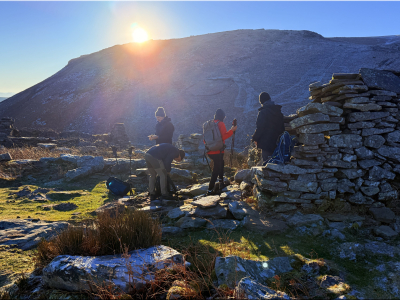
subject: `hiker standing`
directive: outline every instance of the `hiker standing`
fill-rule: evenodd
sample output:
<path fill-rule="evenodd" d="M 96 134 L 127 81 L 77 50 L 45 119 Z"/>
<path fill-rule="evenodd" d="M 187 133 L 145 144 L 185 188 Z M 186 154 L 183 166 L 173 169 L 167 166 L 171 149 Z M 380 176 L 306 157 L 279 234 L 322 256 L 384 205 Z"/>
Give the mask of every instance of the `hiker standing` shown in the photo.
<path fill-rule="evenodd" d="M 262 156 L 263 162 L 267 161 L 268 159 L 273 153 L 275 149 L 277 140 L 284 131 L 285 130 L 284 126 L 283 115 L 281 111 L 281 106 L 274 103 L 271 99 L 270 95 L 266 92 L 262 92 L 259 96 L 259 101 L 262 107 L 259 110 L 256 123 L 256 129 L 252 137 L 252 141 L 256 144 L 256 146 L 262 150 Z"/>
<path fill-rule="evenodd" d="M 165 111 L 163 107 L 158 107 L 157 112 L 156 110 L 155 114 L 157 121 L 157 123 L 155 127 L 155 134 L 149 136 L 149 140 L 155 140 L 157 145 L 158 144 L 167 143 L 172 144 L 172 138 L 174 130 L 174 127 L 172 123 L 170 118 L 166 116 Z"/>
<path fill-rule="evenodd" d="M 155 200 L 155 185 L 157 173 L 160 178 L 160 186 L 162 198 L 167 200 L 171 198 L 167 190 L 167 178 L 168 174 L 171 170 L 171 164 L 173 160 L 180 162 L 185 156 L 185 152 L 168 143 L 162 143 L 152 147 L 146 152 L 145 157 L 146 164 L 150 175 L 149 180 L 149 188 L 150 200 Z"/>
<path fill-rule="evenodd" d="M 223 121 L 225 118 L 225 112 L 221 109 L 217 109 L 214 118 L 213 122 L 218 125 L 219 132 L 222 139 L 221 148 L 218 150 L 207 151 L 207 155 L 213 160 L 214 165 L 211 178 L 209 185 L 207 194 L 212 196 L 213 192 L 217 178 L 219 178 L 219 189 L 223 189 L 224 163 L 224 158 L 223 160 L 225 145 L 225 140 L 232 136 L 235 131 L 237 130 L 237 126 L 232 126 L 228 132 L 226 129 L 226 127 Z M 207 150 L 207 146 L 206 141 L 204 141 Z"/>

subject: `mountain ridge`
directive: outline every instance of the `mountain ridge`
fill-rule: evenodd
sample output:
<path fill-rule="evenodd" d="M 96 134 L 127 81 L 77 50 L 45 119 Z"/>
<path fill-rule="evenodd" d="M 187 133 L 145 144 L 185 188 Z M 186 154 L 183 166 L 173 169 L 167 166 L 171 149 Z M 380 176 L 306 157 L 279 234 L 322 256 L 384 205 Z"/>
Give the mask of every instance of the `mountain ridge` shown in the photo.
<path fill-rule="evenodd" d="M 273 100 L 282 106 L 285 114 L 295 113 L 296 109 L 308 103 L 308 84 L 317 81 L 328 82 L 333 73 L 357 73 L 360 68 L 400 69 L 400 63 L 397 58 L 400 48 L 400 36 L 361 38 L 326 38 L 317 33 L 309 31 L 246 29 L 167 40 L 151 40 L 143 44 L 130 44 L 117 45 L 71 59 L 66 66 L 45 80 L 0 103 L 0 116 L 9 116 L 15 118 L 17 127 L 49 127 L 60 131 L 73 129 L 93 133 L 109 132 L 113 123 L 124 122 L 133 143 L 147 143 L 147 135 L 154 133 L 155 120 L 154 113 L 158 106 L 163 106 L 176 128 L 174 140 L 181 134 L 201 132 L 201 125 L 207 120 L 212 118 L 216 109 L 221 108 L 225 110 L 227 127 L 233 118 L 238 118 L 237 146 L 248 145 L 249 135 L 255 130 L 255 120 L 259 106 L 258 94 L 263 91 L 269 92 Z"/>

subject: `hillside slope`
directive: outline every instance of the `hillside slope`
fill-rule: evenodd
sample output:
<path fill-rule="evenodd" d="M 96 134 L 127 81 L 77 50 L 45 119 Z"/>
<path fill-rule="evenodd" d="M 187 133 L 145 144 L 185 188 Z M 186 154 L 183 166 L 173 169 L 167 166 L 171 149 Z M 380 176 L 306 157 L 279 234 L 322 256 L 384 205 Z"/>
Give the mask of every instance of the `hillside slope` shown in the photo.
<path fill-rule="evenodd" d="M 224 109 L 227 116 L 226 123 L 230 123 L 234 117 L 238 119 L 237 146 L 245 146 L 255 128 L 255 120 L 259 106 L 258 95 L 261 91 L 268 91 L 275 102 L 282 105 L 284 114 L 290 114 L 308 102 L 308 84 L 317 81 L 327 82 L 333 73 L 344 72 L 348 73 L 357 72 L 361 67 L 400 70 L 398 55 L 400 48 L 400 36 L 361 38 L 325 38 L 311 31 L 262 30 L 237 30 L 169 40 L 152 40 L 142 44 L 132 44 L 119 45 L 73 59 L 62 69 L 51 77 L 0 103 L 0 116 L 15 117 L 17 127 L 48 127 L 58 130 L 74 129 L 94 133 L 109 132 L 112 124 L 116 122 L 124 122 L 133 143 L 145 143 L 148 135 L 153 133 L 155 122 L 154 112 L 158 106 L 163 106 L 176 128 L 174 140 L 183 133 L 201 132 L 201 123 L 212 118 L 217 107 Z"/>

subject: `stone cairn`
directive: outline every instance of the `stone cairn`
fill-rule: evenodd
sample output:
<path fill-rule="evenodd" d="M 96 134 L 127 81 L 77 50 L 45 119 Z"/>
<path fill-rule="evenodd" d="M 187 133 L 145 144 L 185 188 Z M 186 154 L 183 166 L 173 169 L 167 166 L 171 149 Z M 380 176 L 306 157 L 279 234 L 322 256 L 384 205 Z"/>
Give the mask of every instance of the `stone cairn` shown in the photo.
<path fill-rule="evenodd" d="M 118 145 L 122 148 L 131 146 L 130 145 L 130 142 L 125 129 L 124 123 L 117 123 L 112 127 L 111 134 L 111 143 L 117 145 Z"/>
<path fill-rule="evenodd" d="M 391 72 L 368 69 L 360 69 L 360 74 L 333 74 L 331 82 L 324 84 L 317 82 L 309 85 L 311 103 L 297 110 L 297 117 L 290 121 L 291 128 L 295 130 L 300 144 L 295 146 L 290 163 L 285 165 L 268 164 L 264 167 L 252 167 L 252 177 L 256 185 L 255 194 L 262 205 L 272 208 L 277 212 L 285 212 L 301 208 L 308 210 L 336 205 L 343 211 L 351 211 L 352 205 L 369 207 L 370 209 L 390 207 L 395 211 L 398 206 L 398 192 L 392 182 L 400 171 L 400 114 L 398 110 L 400 103 L 400 78 Z M 394 212 L 390 212 L 394 219 Z"/>
<path fill-rule="evenodd" d="M 195 133 L 188 135 L 183 134 L 179 135 L 178 140 L 175 146 L 185 151 L 185 158 L 183 162 L 177 164 L 177 167 L 182 168 L 190 168 L 194 166 L 199 167 L 206 166 L 207 162 L 203 159 L 205 147 L 203 141 L 203 135 L 199 133 Z"/>

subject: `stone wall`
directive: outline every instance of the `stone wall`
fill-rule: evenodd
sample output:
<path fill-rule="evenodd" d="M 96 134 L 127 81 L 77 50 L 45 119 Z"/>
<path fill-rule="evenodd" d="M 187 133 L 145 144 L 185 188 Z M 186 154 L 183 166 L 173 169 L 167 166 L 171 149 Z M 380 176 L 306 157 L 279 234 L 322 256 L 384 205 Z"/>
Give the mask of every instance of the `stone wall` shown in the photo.
<path fill-rule="evenodd" d="M 318 82 L 310 84 L 310 103 L 297 110 L 297 117 L 290 121 L 291 128 L 296 131 L 300 144 L 293 150 L 291 163 L 284 165 L 268 164 L 264 167 L 252 167 L 253 180 L 256 185 L 255 193 L 262 205 L 273 207 L 275 211 L 284 212 L 300 208 L 305 210 L 320 209 L 336 206 L 344 211 L 350 211 L 356 206 L 369 208 L 392 207 L 395 211 L 399 205 L 396 184 L 396 177 L 400 172 L 400 115 L 399 111 L 400 99 L 400 79 L 395 72 L 367 69 L 360 69 L 359 74 L 333 74 L 331 82 L 324 84 Z"/>

